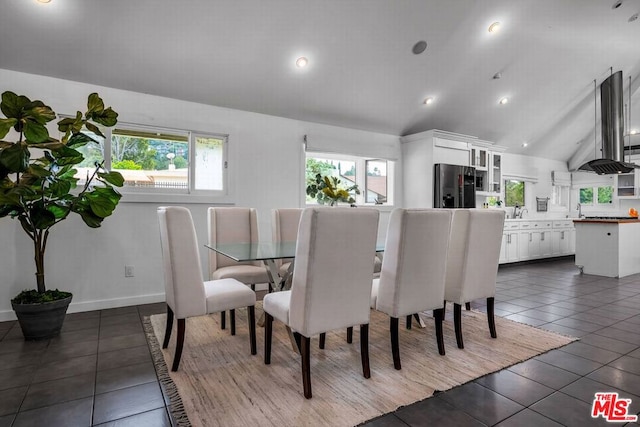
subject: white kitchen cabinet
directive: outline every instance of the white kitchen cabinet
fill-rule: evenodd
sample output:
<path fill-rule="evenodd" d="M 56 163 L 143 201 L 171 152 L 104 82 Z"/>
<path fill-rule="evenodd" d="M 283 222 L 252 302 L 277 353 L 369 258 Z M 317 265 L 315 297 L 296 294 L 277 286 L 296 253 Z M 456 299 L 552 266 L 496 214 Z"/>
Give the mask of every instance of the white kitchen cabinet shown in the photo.
<path fill-rule="evenodd" d="M 490 191 L 497 194 L 501 194 L 502 182 L 502 153 L 492 152 L 491 155 L 491 178 Z"/>
<path fill-rule="evenodd" d="M 476 168 L 476 170 L 484 171 L 488 171 L 489 161 L 489 153 L 487 148 L 472 145 L 470 149 L 470 165 Z"/>
<path fill-rule="evenodd" d="M 519 231 L 520 226 L 518 221 L 505 221 L 504 225 L 504 229 L 501 249 L 499 263 L 517 262 L 519 259 L 518 249 Z"/>
<path fill-rule="evenodd" d="M 541 230 L 540 233 L 540 257 L 544 258 L 553 256 L 552 251 L 553 246 L 552 243 L 552 230 Z"/>
<path fill-rule="evenodd" d="M 526 231 L 520 231 L 518 234 L 518 261 L 523 261 L 531 259 L 530 248 L 535 245 L 532 244 L 533 240 L 532 233 L 528 230 Z"/>
<path fill-rule="evenodd" d="M 571 251 L 571 242 L 570 244 L 571 230 L 553 230 L 552 240 L 553 244 L 553 250 L 552 255 L 557 256 L 568 255 Z"/>
<path fill-rule="evenodd" d="M 616 193 L 619 198 L 638 198 L 638 188 L 637 177 L 634 170 L 632 172 L 624 174 L 620 174 L 616 176 Z"/>
<path fill-rule="evenodd" d="M 575 252 L 575 231 L 572 220 L 506 220 L 504 228 L 500 259 L 500 263 L 506 263 L 569 255 Z"/>
<path fill-rule="evenodd" d="M 498 146 L 478 142 L 470 146 L 470 165 L 475 167 L 476 171 L 476 193 L 480 195 L 497 197 L 500 196 L 502 184 L 501 185 L 502 175 L 502 154 L 503 148 Z"/>
<path fill-rule="evenodd" d="M 635 170 L 629 173 L 616 175 L 615 178 L 615 189 L 617 197 L 623 199 L 634 199 L 640 197 L 640 174 Z M 638 156 L 633 156 L 629 159 L 625 159 L 625 161 L 630 161 L 637 164 L 640 159 Z"/>
<path fill-rule="evenodd" d="M 575 230 L 572 220 L 557 220 L 553 221 L 552 240 L 553 245 L 552 252 L 552 256 L 560 256 L 569 255 L 575 253 Z"/>

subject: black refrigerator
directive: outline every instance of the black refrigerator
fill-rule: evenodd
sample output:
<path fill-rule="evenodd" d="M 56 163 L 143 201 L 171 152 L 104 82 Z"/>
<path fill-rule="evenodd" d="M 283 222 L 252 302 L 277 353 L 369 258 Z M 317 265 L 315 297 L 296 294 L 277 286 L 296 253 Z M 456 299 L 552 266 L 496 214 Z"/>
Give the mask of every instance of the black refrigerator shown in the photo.
<path fill-rule="evenodd" d="M 475 208 L 475 167 L 444 164 L 434 164 L 434 197 L 433 206 L 436 208 Z"/>

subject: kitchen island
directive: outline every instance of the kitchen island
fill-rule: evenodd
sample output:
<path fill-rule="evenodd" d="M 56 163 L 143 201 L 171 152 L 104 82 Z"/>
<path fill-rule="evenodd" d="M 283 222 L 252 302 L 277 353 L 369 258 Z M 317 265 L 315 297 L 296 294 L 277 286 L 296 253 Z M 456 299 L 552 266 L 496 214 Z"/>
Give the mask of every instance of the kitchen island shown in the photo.
<path fill-rule="evenodd" d="M 640 273 L 640 222 L 637 218 L 623 217 L 595 217 L 591 218 L 574 219 L 574 224 L 576 232 L 576 246 L 575 263 L 583 273 L 618 278 Z"/>

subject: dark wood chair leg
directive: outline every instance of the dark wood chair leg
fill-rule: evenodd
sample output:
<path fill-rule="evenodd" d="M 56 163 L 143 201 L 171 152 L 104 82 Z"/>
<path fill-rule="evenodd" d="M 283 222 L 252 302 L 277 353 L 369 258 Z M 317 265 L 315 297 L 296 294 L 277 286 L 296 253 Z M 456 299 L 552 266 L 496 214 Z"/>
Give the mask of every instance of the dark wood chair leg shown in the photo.
<path fill-rule="evenodd" d="M 495 324 L 494 307 L 494 297 L 488 297 L 487 300 L 487 315 L 491 337 L 493 338 L 497 338 L 496 328 Z"/>
<path fill-rule="evenodd" d="M 351 344 L 353 340 L 353 327 L 348 327 L 347 330 L 347 343 Z"/>
<path fill-rule="evenodd" d="M 399 318 L 390 317 L 390 334 L 392 353 L 394 367 L 396 370 L 400 370 L 401 366 L 399 350 Z M 412 317 L 406 316 L 410 319 Z"/>
<path fill-rule="evenodd" d="M 177 338 L 176 347 L 172 369 L 173 372 L 177 372 L 181 358 L 183 347 L 185 335 L 185 319 L 178 319 L 178 333 Z"/>
<path fill-rule="evenodd" d="M 407 315 L 406 318 L 406 328 L 407 330 L 411 330 L 412 328 L 412 317 L 411 315 Z"/>
<path fill-rule="evenodd" d="M 461 318 L 461 305 L 454 302 L 454 325 L 457 344 L 458 348 L 463 349 L 464 347 L 462 335 Z"/>
<path fill-rule="evenodd" d="M 162 348 L 165 349 L 168 347 L 169 342 L 172 331 L 173 322 L 174 318 L 174 313 L 172 309 L 167 305 L 167 313 L 166 324 L 164 342 L 163 340 Z"/>
<path fill-rule="evenodd" d="M 250 340 L 250 346 L 251 354 L 253 355 L 257 354 L 256 341 L 256 334 L 255 311 L 255 306 L 247 306 L 248 316 L 248 321 Z"/>
<path fill-rule="evenodd" d="M 221 328 L 222 330 L 226 329 L 226 312 L 224 311 L 223 310 L 220 314 L 220 320 Z"/>
<path fill-rule="evenodd" d="M 324 349 L 325 348 L 326 334 L 327 333 L 321 333 L 319 337 L 319 347 L 320 349 Z"/>
<path fill-rule="evenodd" d="M 363 376 L 368 379 L 371 375 L 370 371 L 369 352 L 369 324 L 360 325 L 360 336 L 361 356 L 363 372 Z"/>
<path fill-rule="evenodd" d="M 264 337 L 265 337 L 264 342 L 264 363 L 268 365 L 271 361 L 271 353 L 272 335 L 272 331 L 273 317 L 269 314 L 265 312 L 265 319 L 264 328 L 265 332 Z"/>
<path fill-rule="evenodd" d="M 305 398 L 310 399 L 312 396 L 311 384 L 310 373 L 310 337 L 301 337 L 301 343 L 302 365 L 303 389 Z"/>
<path fill-rule="evenodd" d="M 435 323 L 436 336 L 438 349 L 440 355 L 445 355 L 445 350 L 443 336 L 443 329 L 444 309 L 436 309 L 432 311 Z"/>
<path fill-rule="evenodd" d="M 301 346 L 301 342 L 302 338 L 301 334 L 297 332 L 293 332 L 294 339 L 295 339 L 299 354 L 302 350 Z"/>
<path fill-rule="evenodd" d="M 470 312 L 471 308 L 470 302 L 466 302 L 465 304 L 465 308 L 468 312 L 469 310 Z"/>
<path fill-rule="evenodd" d="M 230 315 L 229 316 L 230 320 L 230 324 L 231 334 L 233 337 L 236 333 L 235 322 L 235 309 L 230 309 L 232 310 L 229 310 Z"/>
<path fill-rule="evenodd" d="M 251 290 L 255 291 L 255 284 L 250 284 L 250 286 Z"/>

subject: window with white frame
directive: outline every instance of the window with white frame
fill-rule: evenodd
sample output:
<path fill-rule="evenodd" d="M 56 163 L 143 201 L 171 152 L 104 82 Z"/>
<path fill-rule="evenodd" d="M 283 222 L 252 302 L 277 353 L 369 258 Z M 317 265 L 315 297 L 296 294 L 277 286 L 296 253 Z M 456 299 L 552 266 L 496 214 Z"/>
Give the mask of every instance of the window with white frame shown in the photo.
<path fill-rule="evenodd" d="M 356 199 L 356 204 L 381 205 L 393 205 L 392 193 L 393 183 L 393 161 L 338 154 L 311 152 L 306 152 L 305 188 L 315 181 L 317 175 L 335 177 L 340 181 L 339 188 L 348 188 L 357 184 L 360 194 L 351 191 L 351 196 Z M 317 200 L 307 195 L 306 204 L 315 204 Z"/>
<path fill-rule="evenodd" d="M 134 125 L 119 124 L 116 128 L 104 130 L 105 138 L 93 138 L 101 142 L 97 144 L 89 143 L 80 149 L 86 159 L 79 166 L 78 178 L 82 180 L 92 171 L 95 163 L 104 160 L 106 168 L 120 172 L 125 180 L 123 191 L 154 193 L 168 193 L 187 194 L 192 193 L 225 194 L 227 189 L 227 135 L 208 134 L 185 131 L 148 128 Z"/>
<path fill-rule="evenodd" d="M 613 186 L 599 186 L 597 187 L 587 186 L 580 187 L 578 192 L 579 196 L 579 203 L 582 205 L 607 205 L 613 203 Z"/>

